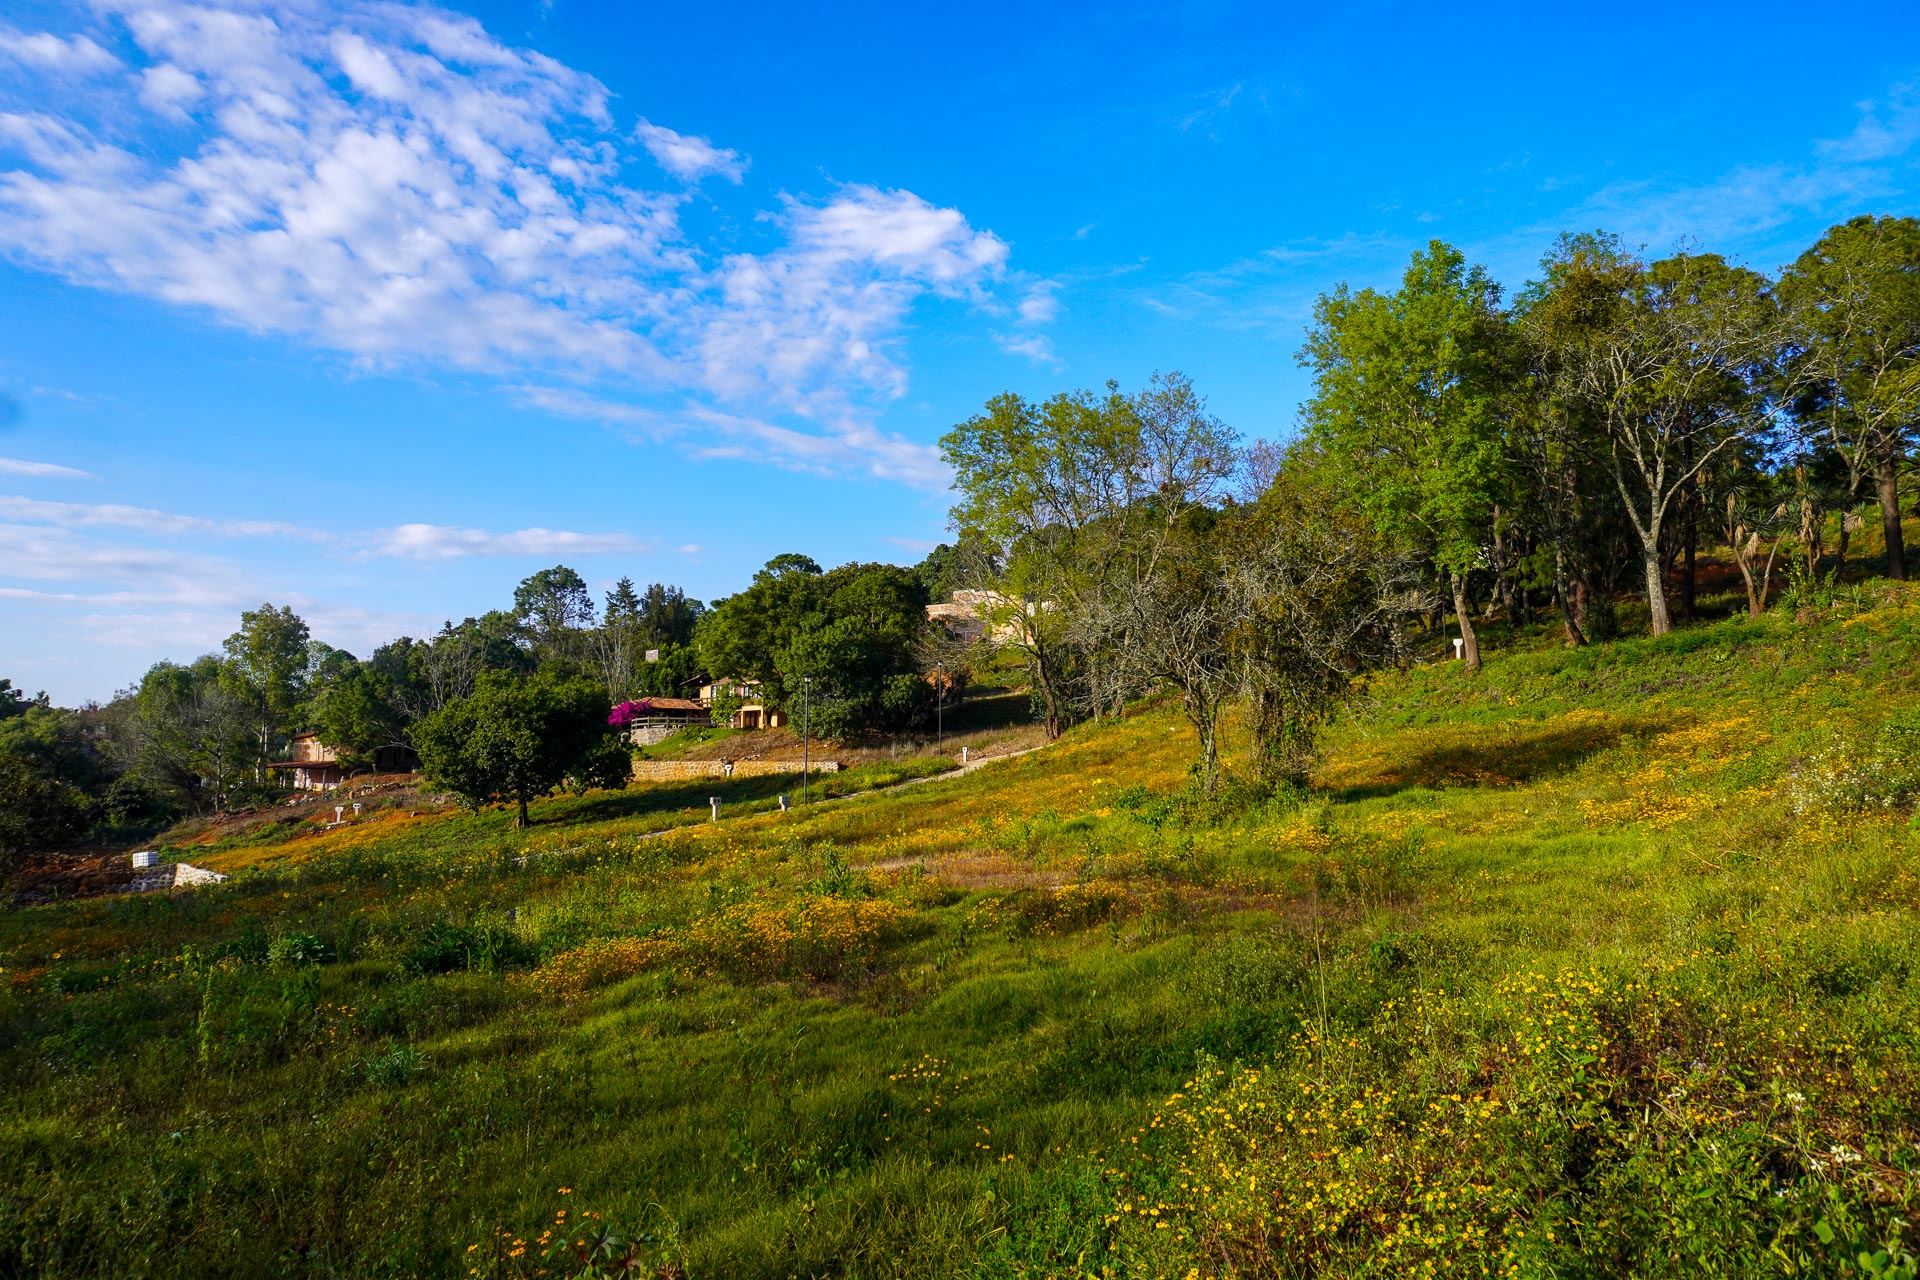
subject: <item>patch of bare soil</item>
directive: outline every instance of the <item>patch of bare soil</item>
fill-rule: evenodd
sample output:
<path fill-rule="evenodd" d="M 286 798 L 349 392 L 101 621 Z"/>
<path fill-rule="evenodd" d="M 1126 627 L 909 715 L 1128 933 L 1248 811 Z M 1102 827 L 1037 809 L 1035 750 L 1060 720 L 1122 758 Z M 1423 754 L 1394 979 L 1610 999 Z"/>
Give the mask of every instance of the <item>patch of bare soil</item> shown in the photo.
<path fill-rule="evenodd" d="M 11 882 L 11 901 L 13 906 L 25 906 L 40 902 L 127 892 L 134 878 L 130 855 L 123 852 L 86 851 L 36 855 L 16 873 Z"/>

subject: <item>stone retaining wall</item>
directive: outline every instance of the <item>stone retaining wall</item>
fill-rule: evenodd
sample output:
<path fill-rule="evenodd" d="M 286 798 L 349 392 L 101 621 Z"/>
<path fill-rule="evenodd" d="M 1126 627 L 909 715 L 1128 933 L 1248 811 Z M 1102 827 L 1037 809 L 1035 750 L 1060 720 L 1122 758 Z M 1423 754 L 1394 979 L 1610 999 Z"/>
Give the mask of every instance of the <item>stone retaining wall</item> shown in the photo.
<path fill-rule="evenodd" d="M 801 763 L 797 761 L 749 759 L 731 762 L 709 760 L 701 761 L 634 761 L 632 777 L 638 781 L 675 781 L 712 777 L 757 777 L 801 772 Z M 837 773 L 841 767 L 839 761 L 814 761 L 810 767 L 814 773 Z"/>
<path fill-rule="evenodd" d="M 130 893 L 158 892 L 222 882 L 228 879 L 226 875 L 185 863 L 173 863 L 137 870 L 126 891 Z"/>

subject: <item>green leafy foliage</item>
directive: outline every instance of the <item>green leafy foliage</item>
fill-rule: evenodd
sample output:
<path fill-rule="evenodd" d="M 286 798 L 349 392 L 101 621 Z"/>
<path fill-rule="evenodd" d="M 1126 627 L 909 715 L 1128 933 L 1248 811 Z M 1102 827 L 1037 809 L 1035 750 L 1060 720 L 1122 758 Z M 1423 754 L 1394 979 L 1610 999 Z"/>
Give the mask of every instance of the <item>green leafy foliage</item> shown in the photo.
<path fill-rule="evenodd" d="M 626 753 L 616 744 L 610 748 L 609 700 L 603 687 L 591 681 L 548 671 L 524 679 L 499 673 L 483 673 L 472 695 L 451 703 L 413 727 L 413 741 L 420 754 L 423 774 L 431 784 L 444 787 L 474 805 L 509 799 L 517 803 L 519 823 L 528 822 L 527 803 L 559 786 L 569 775 L 584 774 L 589 781 L 612 785 L 624 782 Z"/>

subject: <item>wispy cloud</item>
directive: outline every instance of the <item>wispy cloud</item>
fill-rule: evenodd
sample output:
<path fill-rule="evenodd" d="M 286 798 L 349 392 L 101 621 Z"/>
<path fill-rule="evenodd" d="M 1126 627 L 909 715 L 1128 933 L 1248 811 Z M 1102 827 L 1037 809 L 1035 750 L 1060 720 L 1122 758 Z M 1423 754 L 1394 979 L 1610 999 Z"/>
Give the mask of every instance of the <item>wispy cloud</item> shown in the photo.
<path fill-rule="evenodd" d="M 680 179 L 693 182 L 709 175 L 720 176 L 736 184 L 742 182 L 747 163 L 735 150 L 717 147 L 708 138 L 682 134 L 642 118 L 636 125 L 634 136 L 661 167 Z"/>
<path fill-rule="evenodd" d="M 0 494 L 0 519 L 71 528 L 120 528 L 166 535 L 196 535 L 229 538 L 281 537 L 325 541 L 329 535 L 281 522 L 208 519 L 125 505 L 57 502 Z"/>
<path fill-rule="evenodd" d="M 997 340 L 1002 350 L 1043 365 L 1058 367 L 1060 362 L 1051 341 L 1046 335 L 1026 333 L 1000 334 Z"/>
<path fill-rule="evenodd" d="M 1803 157 L 1737 164 L 1704 181 L 1678 182 L 1655 175 L 1613 181 L 1547 218 L 1471 248 L 1500 276 L 1516 282 L 1532 274 L 1541 254 L 1560 231 L 1604 228 L 1660 254 L 1687 242 L 1750 259 L 1758 268 L 1773 269 L 1803 246 L 1808 223 L 1849 216 L 1910 188 L 1914 149 L 1920 142 L 1920 97 L 1911 83 L 1893 86 L 1881 99 L 1858 103 L 1858 123 L 1844 138 L 1811 140 Z"/>
<path fill-rule="evenodd" d="M 1334 238 L 1311 237 L 1286 242 L 1215 268 L 1188 274 L 1170 284 L 1143 290 L 1140 301 L 1162 313 L 1237 329 L 1269 332 L 1288 337 L 1297 336 L 1311 318 L 1314 299 L 1341 280 L 1368 281 L 1403 264 L 1416 242 L 1399 234 L 1349 232 Z"/>
<path fill-rule="evenodd" d="M 696 457 L 753 461 L 821 475 L 870 476 L 937 492 L 946 489 L 951 478 L 936 449 L 877 429 L 861 419 L 797 427 L 693 404 L 671 412 L 564 389 L 530 386 L 518 389 L 524 404 L 559 416 L 603 424 L 649 441 L 673 443 Z"/>
<path fill-rule="evenodd" d="M 10 34 L 9 55 L 27 69 L 27 89 L 10 102 L 0 87 L 1 252 L 74 281 L 198 309 L 245 329 L 290 335 L 370 364 L 460 368 L 568 386 L 586 378 L 630 396 L 696 397 L 718 412 L 871 423 L 907 384 L 901 340 L 910 309 L 927 297 L 985 306 L 1008 261 L 1006 242 L 912 192 L 855 184 L 821 197 L 788 196 L 761 214 L 771 247 L 722 255 L 690 238 L 680 220 L 689 181 L 714 174 L 738 183 L 747 162 L 735 150 L 643 120 L 633 135 L 616 130 L 601 83 L 540 53 L 502 43 L 472 19 L 428 4 L 125 0 L 95 9 L 90 32 Z M 682 182 L 652 191 L 626 179 L 637 147 Z M 52 79 L 78 62 L 97 64 L 88 94 L 59 93 Z M 106 44 L 132 51 L 125 64 L 104 53 Z"/>
<path fill-rule="evenodd" d="M 89 37 L 81 35 L 66 39 L 49 33 L 26 33 L 7 27 L 0 27 L 0 57 L 42 70 L 64 75 L 100 73 L 120 67 L 119 60 Z"/>
<path fill-rule="evenodd" d="M 48 463 L 0 457 L 0 474 L 37 478 L 93 479 L 92 473 L 70 467 Z"/>
<path fill-rule="evenodd" d="M 233 566 L 215 557 L 154 546 L 103 542 L 68 529 L 0 523 L 0 565 L 5 565 L 4 577 L 17 582 L 63 584 L 58 587 L 11 588 L 15 592 L 119 602 L 164 600 L 200 604 L 231 604 L 249 597 L 255 589 L 250 580 Z"/>
<path fill-rule="evenodd" d="M 1184 132 L 1200 129 L 1212 136 L 1215 122 L 1230 112 L 1244 89 L 1244 85 L 1237 83 L 1200 95 L 1201 104 L 1183 114 L 1177 121 L 1177 127 Z"/>
<path fill-rule="evenodd" d="M 585 533 L 537 528 L 498 532 L 414 522 L 371 532 L 333 531 L 274 521 L 218 520 L 126 505 L 56 502 L 0 494 L 0 521 L 10 521 L 16 529 L 28 526 L 67 530 L 115 529 L 142 533 L 159 538 L 246 539 L 276 538 L 314 544 L 337 553 L 358 558 L 388 556 L 430 560 L 474 556 L 587 555 L 651 550 L 651 545 L 626 533 Z M 169 557 L 174 553 L 138 548 L 120 548 L 112 554 L 132 557 L 126 563 L 140 565 L 147 556 Z M 0 569 L 0 576 L 36 577 L 33 566 L 20 564 Z M 53 563 L 68 564 L 71 554 Z M 70 576 L 64 569 L 54 577 Z"/>
<path fill-rule="evenodd" d="M 417 523 L 401 525 L 376 536 L 367 553 L 424 560 L 442 560 L 477 556 L 490 557 L 578 556 L 617 553 L 640 553 L 652 549 L 650 545 L 623 533 L 595 534 L 537 528 L 498 533 L 456 527 Z"/>

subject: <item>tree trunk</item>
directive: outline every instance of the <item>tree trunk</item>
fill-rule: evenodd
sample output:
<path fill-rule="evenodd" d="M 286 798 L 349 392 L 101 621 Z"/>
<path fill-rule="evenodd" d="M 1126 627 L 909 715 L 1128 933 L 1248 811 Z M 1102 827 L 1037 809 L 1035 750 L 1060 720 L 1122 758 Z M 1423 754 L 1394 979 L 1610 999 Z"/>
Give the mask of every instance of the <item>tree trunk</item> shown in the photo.
<path fill-rule="evenodd" d="M 1684 532 L 1682 583 L 1682 615 L 1689 620 L 1696 618 L 1696 587 L 1697 521 L 1690 506 Z"/>
<path fill-rule="evenodd" d="M 528 798 L 524 787 L 516 789 L 516 796 L 518 808 L 517 818 L 515 824 L 515 828 L 526 828 L 530 826 L 530 821 L 528 805 Z"/>
<path fill-rule="evenodd" d="M 1043 651 L 1036 645 L 1031 654 L 1032 677 L 1039 686 L 1045 708 L 1045 734 L 1049 741 L 1057 739 L 1062 731 L 1060 710 L 1050 668 Z"/>
<path fill-rule="evenodd" d="M 1216 793 L 1218 776 L 1217 705 L 1199 700 L 1192 700 L 1189 705 L 1189 714 L 1198 732 L 1200 749 L 1201 788 L 1204 798 L 1212 799 Z"/>
<path fill-rule="evenodd" d="M 1501 511 L 1497 505 L 1493 510 L 1492 544 L 1495 573 L 1495 592 L 1506 621 L 1509 627 L 1517 627 L 1521 620 L 1515 602 L 1507 543 L 1501 528 Z"/>
<path fill-rule="evenodd" d="M 1554 575 L 1553 588 L 1556 602 L 1559 608 L 1568 642 L 1575 647 L 1582 647 L 1588 642 L 1578 623 L 1570 594 L 1565 564 L 1564 548 L 1557 538 L 1554 545 Z"/>
<path fill-rule="evenodd" d="M 1650 631 L 1653 636 L 1661 636 L 1670 633 L 1671 622 L 1667 604 L 1666 587 L 1658 544 L 1655 540 L 1644 545 L 1643 553 L 1647 594 L 1650 612 Z"/>
<path fill-rule="evenodd" d="M 1465 574 L 1455 572 L 1450 575 L 1450 581 L 1456 614 L 1461 630 L 1463 658 L 1468 672 L 1478 672 L 1481 667 L 1477 638 L 1472 626 L 1466 588 L 1467 582 Z"/>
<path fill-rule="evenodd" d="M 1898 458 L 1894 444 L 1890 443 L 1882 453 L 1877 470 L 1877 488 L 1882 517 L 1888 575 L 1896 581 L 1905 581 L 1907 577 L 1904 552 L 1904 541 L 1898 502 Z"/>
<path fill-rule="evenodd" d="M 1744 556 L 1739 559 L 1739 567 L 1743 577 L 1749 606 L 1749 616 L 1757 618 L 1763 613 L 1755 583 L 1750 560 Z"/>

